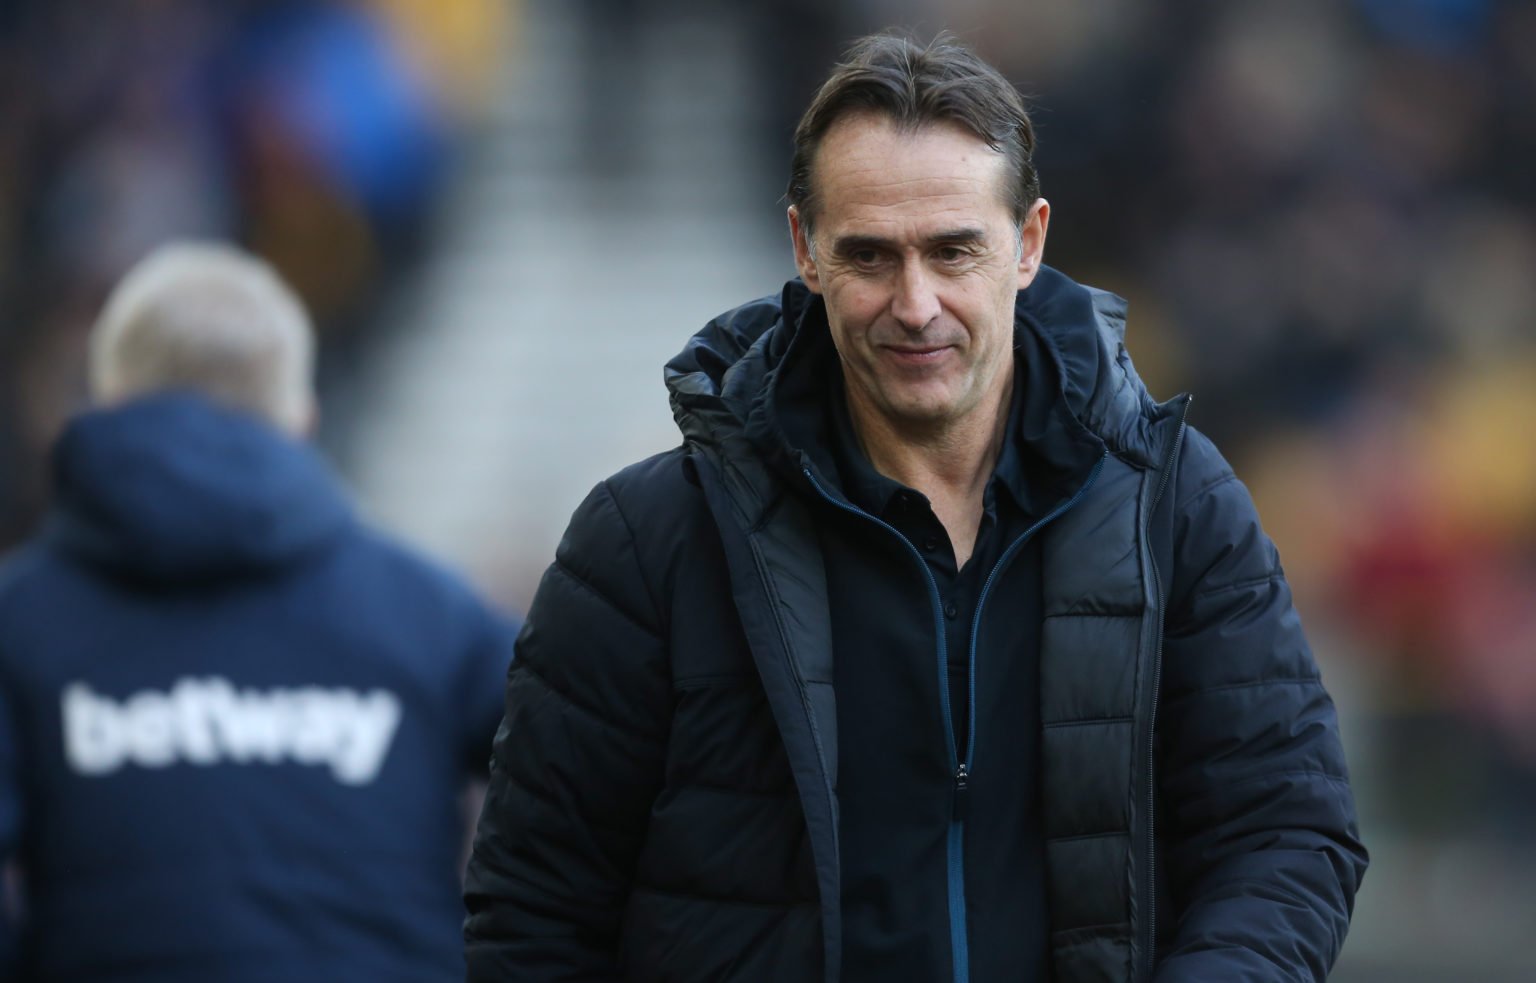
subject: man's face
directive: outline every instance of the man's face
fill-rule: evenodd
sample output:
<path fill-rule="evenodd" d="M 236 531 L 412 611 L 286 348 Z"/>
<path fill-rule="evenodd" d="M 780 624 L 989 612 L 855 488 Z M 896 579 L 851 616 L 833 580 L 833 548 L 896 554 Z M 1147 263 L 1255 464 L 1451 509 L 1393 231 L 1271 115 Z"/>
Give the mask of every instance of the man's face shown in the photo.
<path fill-rule="evenodd" d="M 1011 385 L 1014 296 L 1035 277 L 1050 213 L 1044 199 L 1035 202 L 1021 228 L 1015 225 L 1005 192 L 1006 158 L 957 124 L 934 124 L 904 133 L 884 117 L 858 113 L 840 119 L 827 131 L 816 155 L 813 173 L 819 209 L 814 218 L 814 244 L 801 215 L 792 206 L 789 214 L 798 270 L 811 290 L 824 296 L 832 338 L 842 362 L 851 409 L 859 422 L 875 422 L 899 434 L 944 432 L 969 422 L 992 423 L 985 415 L 1000 405 L 1005 387 Z"/>

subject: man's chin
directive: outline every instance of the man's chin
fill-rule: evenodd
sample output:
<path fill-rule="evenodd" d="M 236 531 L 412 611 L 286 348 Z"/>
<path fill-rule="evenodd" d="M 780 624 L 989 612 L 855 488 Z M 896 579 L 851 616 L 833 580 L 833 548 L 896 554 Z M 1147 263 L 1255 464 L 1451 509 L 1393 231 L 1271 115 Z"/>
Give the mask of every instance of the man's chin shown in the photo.
<path fill-rule="evenodd" d="M 902 425 L 926 428 L 944 424 L 956 416 L 955 400 L 946 393 L 928 393 L 924 394 L 906 394 L 890 402 L 886 408 L 892 421 Z"/>

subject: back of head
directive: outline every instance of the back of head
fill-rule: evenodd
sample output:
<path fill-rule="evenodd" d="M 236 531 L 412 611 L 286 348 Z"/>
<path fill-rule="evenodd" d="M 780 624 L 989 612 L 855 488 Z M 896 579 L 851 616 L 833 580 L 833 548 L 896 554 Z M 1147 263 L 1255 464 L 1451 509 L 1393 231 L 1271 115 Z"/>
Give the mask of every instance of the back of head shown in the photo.
<path fill-rule="evenodd" d="M 162 246 L 132 268 L 111 293 L 91 334 L 90 383 L 94 401 L 110 405 L 143 395 L 175 388 L 195 391 L 215 401 L 256 416 L 295 436 L 308 431 L 314 412 L 312 385 L 314 346 L 312 326 L 300 300 L 267 263 L 230 245 L 190 241 Z"/>
<path fill-rule="evenodd" d="M 794 136 L 794 154 L 786 197 L 809 225 L 818 213 L 814 177 L 815 156 L 824 135 L 843 117 L 859 113 L 880 115 L 909 131 L 934 123 L 952 123 L 963 127 L 1007 158 L 1008 187 L 1004 190 L 1016 219 L 1022 219 L 1041 192 L 1033 158 L 1036 137 L 1021 94 L 1000 72 L 951 35 L 941 34 L 926 46 L 900 34 L 887 32 L 856 40 L 825 81 L 800 120 Z"/>

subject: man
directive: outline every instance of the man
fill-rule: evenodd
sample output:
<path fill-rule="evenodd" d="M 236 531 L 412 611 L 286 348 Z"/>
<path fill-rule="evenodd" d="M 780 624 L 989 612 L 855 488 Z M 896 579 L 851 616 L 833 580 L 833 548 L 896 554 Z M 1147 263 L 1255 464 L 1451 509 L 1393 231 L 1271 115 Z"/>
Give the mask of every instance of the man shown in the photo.
<path fill-rule="evenodd" d="M 92 336 L 89 367 L 97 408 L 72 422 L 54 450 L 56 505 L 43 532 L 0 567 L 0 865 L 15 863 L 21 875 L 20 910 L 0 913 L 0 979 L 127 981 L 449 980 L 463 977 L 459 869 L 465 837 L 460 798 L 470 777 L 483 773 L 511 649 L 511 629 L 454 579 L 359 523 L 321 459 L 299 441 L 314 420 L 311 328 L 298 300 L 265 264 L 230 247 L 166 246 L 130 272 L 109 299 Z"/>
<path fill-rule="evenodd" d="M 1338 954 L 1364 864 L 1333 711 L 1303 637 L 1277 560 L 1243 488 L 1209 442 L 1185 423 L 1188 399 L 1153 404 L 1121 345 L 1124 304 L 1040 265 L 1050 214 L 1032 167 L 1033 132 L 1016 91 L 965 47 L 943 38 L 926 47 L 883 35 L 858 43 L 820 91 L 798 127 L 788 215 L 800 280 L 711 322 L 666 368 L 684 446 L 608 478 L 578 510 L 528 614 L 467 880 L 470 979 L 1252 981 L 1322 980 Z"/>

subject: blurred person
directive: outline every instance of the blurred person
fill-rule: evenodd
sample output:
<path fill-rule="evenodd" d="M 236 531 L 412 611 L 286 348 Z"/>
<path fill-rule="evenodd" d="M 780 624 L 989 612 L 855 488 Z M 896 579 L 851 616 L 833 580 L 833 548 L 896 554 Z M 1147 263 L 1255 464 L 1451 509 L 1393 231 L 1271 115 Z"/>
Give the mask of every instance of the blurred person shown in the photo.
<path fill-rule="evenodd" d="M 511 652 L 511 626 L 456 579 L 359 522 L 335 479 L 303 439 L 315 422 L 311 325 L 298 299 L 266 264 L 229 246 L 181 244 L 161 248 L 131 270 L 111 294 L 93 330 L 89 359 L 94 408 L 71 422 L 53 450 L 56 503 L 41 533 L 0 565 L 0 861 L 20 870 L 19 890 L 0 915 L 0 978 L 124 981 L 448 980 L 462 977 L 460 871 L 465 835 L 460 798 L 471 778 L 483 774 Z"/>
<path fill-rule="evenodd" d="M 513 671 L 466 883 L 469 979 L 1322 981 L 1339 953 L 1365 864 L 1334 709 L 1318 675 L 1275 552 L 1242 485 L 1210 442 L 1185 422 L 1189 399 L 1153 402 L 1123 347 L 1124 303 L 1041 264 L 1050 213 L 1032 167 L 1033 129 L 1017 91 L 967 48 L 943 36 L 926 47 L 890 34 L 860 40 L 817 94 L 798 126 L 787 210 L 799 279 L 709 323 L 666 368 L 667 387 L 685 444 L 605 479 L 578 509 L 535 598 Z"/>

